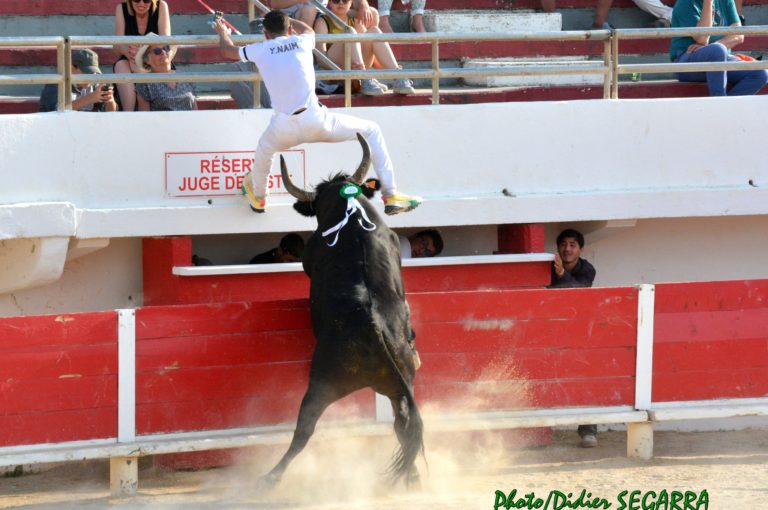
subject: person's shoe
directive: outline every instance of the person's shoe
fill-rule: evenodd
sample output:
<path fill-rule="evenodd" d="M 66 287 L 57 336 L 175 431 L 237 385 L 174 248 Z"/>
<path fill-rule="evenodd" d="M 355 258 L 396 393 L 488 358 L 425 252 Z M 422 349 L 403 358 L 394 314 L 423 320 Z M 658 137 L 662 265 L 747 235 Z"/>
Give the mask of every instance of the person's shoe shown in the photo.
<path fill-rule="evenodd" d="M 361 82 L 361 88 L 360 92 L 364 95 L 369 96 L 378 96 L 383 95 L 386 91 L 378 81 L 374 79 L 362 79 Z"/>
<path fill-rule="evenodd" d="M 254 194 L 252 181 L 250 173 L 247 173 L 243 179 L 241 190 L 243 195 L 245 196 L 252 210 L 257 213 L 264 213 L 266 208 L 266 197 L 258 197 Z"/>
<path fill-rule="evenodd" d="M 659 18 L 652 22 L 649 26 L 652 28 L 671 28 L 671 21 L 663 18 Z"/>
<path fill-rule="evenodd" d="M 385 214 L 389 215 L 393 215 L 409 211 L 416 208 L 422 203 L 422 198 L 415 196 L 410 196 L 400 193 L 396 193 L 396 194 L 384 197 L 385 209 Z"/>
<path fill-rule="evenodd" d="M 395 81 L 393 88 L 393 92 L 396 94 L 407 95 L 411 95 L 415 93 L 412 81 L 408 79 L 399 79 Z"/>
<path fill-rule="evenodd" d="M 581 439 L 580 446 L 583 448 L 593 448 L 597 446 L 598 442 L 596 436 L 593 434 L 585 434 Z"/>

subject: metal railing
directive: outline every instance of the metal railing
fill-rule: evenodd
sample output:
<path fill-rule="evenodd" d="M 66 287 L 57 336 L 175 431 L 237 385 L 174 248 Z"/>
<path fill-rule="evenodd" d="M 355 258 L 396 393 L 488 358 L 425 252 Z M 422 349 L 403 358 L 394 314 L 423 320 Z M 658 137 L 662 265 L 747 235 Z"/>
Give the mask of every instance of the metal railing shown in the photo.
<path fill-rule="evenodd" d="M 440 104 L 440 80 L 446 78 L 492 77 L 505 76 L 534 76 L 588 74 L 603 76 L 603 98 L 618 98 L 618 82 L 621 75 L 654 72 L 692 72 L 718 70 L 741 70 L 768 69 L 768 61 L 713 63 L 672 63 L 620 64 L 620 40 L 666 38 L 682 36 L 742 34 L 746 36 L 768 35 L 768 26 L 719 28 L 633 29 L 523 33 L 445 33 L 343 34 L 317 36 L 317 40 L 323 42 L 339 42 L 386 41 L 394 43 L 422 43 L 431 45 L 431 67 L 418 69 L 352 70 L 349 58 L 345 58 L 345 70 L 317 70 L 316 77 L 321 80 L 341 80 L 345 82 L 345 106 L 352 106 L 351 80 L 370 78 L 385 78 L 431 79 L 432 104 Z M 538 41 L 601 41 L 603 45 L 602 60 L 575 62 L 570 66 L 556 65 L 495 66 L 480 68 L 461 68 L 441 67 L 439 45 L 454 42 L 486 42 L 490 41 L 525 42 Z M 71 110 L 71 49 L 79 47 L 92 47 L 147 43 L 146 38 L 139 36 L 71 36 L 67 37 L 22 37 L 0 38 L 0 48 L 51 48 L 57 51 L 57 73 L 0 75 L 0 85 L 42 84 L 57 83 L 59 93 L 58 110 Z M 228 82 L 245 81 L 254 83 L 254 105 L 259 105 L 259 73 L 229 72 L 203 72 L 77 75 L 77 83 L 91 83 Z M 219 46 L 218 35 L 199 36 L 164 36 L 152 38 L 152 43 L 200 47 Z M 233 36 L 234 42 L 239 45 L 263 41 L 262 35 Z"/>

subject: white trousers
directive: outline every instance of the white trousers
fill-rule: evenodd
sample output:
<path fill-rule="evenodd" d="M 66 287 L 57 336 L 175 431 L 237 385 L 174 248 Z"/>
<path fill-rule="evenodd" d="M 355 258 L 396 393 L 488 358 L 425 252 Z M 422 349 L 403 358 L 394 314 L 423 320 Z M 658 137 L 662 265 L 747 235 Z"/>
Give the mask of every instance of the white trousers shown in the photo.
<path fill-rule="evenodd" d="M 424 14 L 425 8 L 426 0 L 411 0 L 411 15 Z M 382 16 L 390 16 L 391 6 L 394 0 L 378 0 L 378 6 L 379 14 Z M 407 2 L 403 2 L 403 4 L 407 4 Z"/>
<path fill-rule="evenodd" d="M 269 173 L 272 167 L 275 154 L 304 143 L 323 142 L 338 142 L 355 140 L 358 132 L 362 134 L 370 146 L 372 165 L 381 183 L 381 191 L 384 196 L 395 195 L 396 189 L 393 167 L 380 127 L 375 122 L 344 114 L 332 113 L 324 106 L 314 105 L 298 115 L 288 115 L 277 112 L 274 113 L 266 130 L 259 140 L 255 156 L 254 170 L 252 174 L 254 194 L 264 198 L 268 193 L 267 185 Z"/>
<path fill-rule="evenodd" d="M 642 10 L 647 12 L 659 19 L 671 20 L 673 8 L 664 4 L 659 0 L 633 0 L 636 5 Z"/>

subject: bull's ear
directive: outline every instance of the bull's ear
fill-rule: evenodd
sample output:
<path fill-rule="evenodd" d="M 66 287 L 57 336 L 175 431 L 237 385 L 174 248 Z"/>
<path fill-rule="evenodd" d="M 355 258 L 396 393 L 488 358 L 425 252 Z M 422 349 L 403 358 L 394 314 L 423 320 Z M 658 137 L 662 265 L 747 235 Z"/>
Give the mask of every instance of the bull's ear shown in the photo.
<path fill-rule="evenodd" d="M 365 197 L 369 199 L 373 197 L 376 190 L 377 192 L 381 187 L 379 179 L 371 178 L 365 181 L 361 187 L 363 193 Z"/>
<path fill-rule="evenodd" d="M 293 208 L 299 213 L 303 215 L 308 217 L 312 217 L 316 215 L 313 205 L 313 202 L 298 201 L 293 204 Z"/>

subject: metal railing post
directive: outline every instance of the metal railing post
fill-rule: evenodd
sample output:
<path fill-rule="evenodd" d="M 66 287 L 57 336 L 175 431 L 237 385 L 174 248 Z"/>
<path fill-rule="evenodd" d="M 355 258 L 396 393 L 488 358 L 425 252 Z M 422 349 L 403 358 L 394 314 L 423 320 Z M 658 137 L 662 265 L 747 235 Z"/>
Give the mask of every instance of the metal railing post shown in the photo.
<path fill-rule="evenodd" d="M 63 71 L 64 80 L 59 87 L 59 100 L 57 103 L 57 111 L 67 111 L 72 110 L 72 71 L 72 51 L 71 42 L 69 37 L 65 37 L 63 45 L 63 61 L 61 64 L 60 72 Z"/>
<path fill-rule="evenodd" d="M 612 55 L 612 39 L 603 40 L 603 60 L 606 70 L 603 81 L 603 99 L 608 99 L 610 97 L 612 82 L 614 76 L 612 64 L 613 60 L 617 58 L 617 55 Z"/>
<path fill-rule="evenodd" d="M 432 69 L 433 73 L 432 80 L 432 105 L 438 105 L 440 101 L 439 94 L 439 74 L 440 70 L 439 59 L 439 42 L 436 38 L 432 43 L 431 47 L 432 51 Z"/>
<path fill-rule="evenodd" d="M 619 36 L 616 31 L 612 31 L 610 40 L 611 44 L 612 64 L 612 76 L 611 99 L 618 99 L 619 71 L 618 73 L 619 47 Z"/>
<path fill-rule="evenodd" d="M 344 103 L 347 108 L 351 107 L 352 103 L 351 99 L 352 93 L 352 87 L 351 85 L 352 81 L 349 77 L 345 77 L 344 82 L 345 92 L 345 96 Z M 344 70 L 347 71 L 351 70 L 351 47 L 349 43 L 344 43 Z"/>

